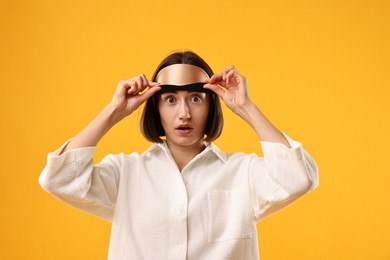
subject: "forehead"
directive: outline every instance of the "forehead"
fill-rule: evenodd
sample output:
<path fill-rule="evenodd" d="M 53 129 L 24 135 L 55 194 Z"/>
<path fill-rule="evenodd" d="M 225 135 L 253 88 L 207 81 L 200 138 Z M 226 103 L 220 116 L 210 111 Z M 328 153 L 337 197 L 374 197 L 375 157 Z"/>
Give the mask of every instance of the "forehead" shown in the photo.
<path fill-rule="evenodd" d="M 196 66 L 187 64 L 174 64 L 161 69 L 156 78 L 156 81 L 162 84 L 183 85 L 192 83 L 197 82 L 202 82 L 206 81 L 209 77 L 206 72 L 202 69 Z"/>

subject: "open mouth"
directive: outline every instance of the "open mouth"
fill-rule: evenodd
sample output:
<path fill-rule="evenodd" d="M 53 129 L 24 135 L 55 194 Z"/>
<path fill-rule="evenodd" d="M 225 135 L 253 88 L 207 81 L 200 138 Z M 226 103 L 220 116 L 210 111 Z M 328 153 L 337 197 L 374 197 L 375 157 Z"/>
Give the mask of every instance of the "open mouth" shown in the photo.
<path fill-rule="evenodd" d="M 174 129 L 181 134 L 184 134 L 182 135 L 190 133 L 193 129 L 191 126 L 187 125 L 180 125 L 182 126 L 178 126 L 178 127 Z"/>
<path fill-rule="evenodd" d="M 177 127 L 176 130 L 192 130 L 192 128 L 190 127 Z"/>

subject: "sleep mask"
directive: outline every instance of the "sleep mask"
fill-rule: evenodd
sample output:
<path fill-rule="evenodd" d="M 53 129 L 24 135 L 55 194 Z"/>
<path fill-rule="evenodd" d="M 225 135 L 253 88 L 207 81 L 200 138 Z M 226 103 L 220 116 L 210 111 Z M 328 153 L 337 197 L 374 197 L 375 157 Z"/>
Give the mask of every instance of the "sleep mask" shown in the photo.
<path fill-rule="evenodd" d="M 188 64 L 174 64 L 165 67 L 160 70 L 155 78 L 155 80 L 161 84 L 185 85 L 196 82 L 205 82 L 210 76 L 201 68 L 197 66 Z"/>
<path fill-rule="evenodd" d="M 203 87 L 203 86 L 208 83 L 202 82 L 197 82 L 184 85 L 160 84 L 161 90 L 157 91 L 156 94 L 156 95 L 160 95 L 164 93 L 171 92 L 183 91 L 196 92 L 200 92 L 209 94 L 213 94 L 214 93 L 212 90 L 204 88 Z"/>

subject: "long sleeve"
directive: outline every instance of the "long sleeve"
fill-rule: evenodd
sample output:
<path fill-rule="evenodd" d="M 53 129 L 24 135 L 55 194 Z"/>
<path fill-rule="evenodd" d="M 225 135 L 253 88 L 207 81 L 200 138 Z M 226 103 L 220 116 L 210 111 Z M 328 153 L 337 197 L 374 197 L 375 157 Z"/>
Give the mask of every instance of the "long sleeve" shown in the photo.
<path fill-rule="evenodd" d="M 287 206 L 305 194 L 316 188 L 319 184 L 318 175 L 318 168 L 313 158 L 303 149 L 302 144 L 292 139 L 283 132 L 291 147 L 291 149 L 281 143 L 277 143 L 261 141 L 264 158 L 254 156 L 251 161 L 249 173 L 249 184 L 251 191 L 252 200 L 255 217 L 258 222 L 273 213 Z"/>
<path fill-rule="evenodd" d="M 104 158 L 101 163 L 94 165 L 93 156 L 96 147 L 88 147 L 71 150 L 59 155 L 69 141 L 68 141 L 57 150 L 48 154 L 47 163 L 39 178 L 39 183 L 43 189 L 68 204 L 75 207 L 106 220 L 111 221 L 113 216 L 119 183 L 120 169 L 120 161 L 117 156 L 109 155 Z"/>

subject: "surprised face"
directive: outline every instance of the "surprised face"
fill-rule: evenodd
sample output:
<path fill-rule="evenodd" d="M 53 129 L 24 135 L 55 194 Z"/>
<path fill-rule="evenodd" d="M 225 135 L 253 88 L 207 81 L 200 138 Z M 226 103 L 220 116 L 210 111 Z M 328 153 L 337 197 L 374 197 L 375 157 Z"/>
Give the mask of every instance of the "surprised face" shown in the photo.
<path fill-rule="evenodd" d="M 209 94 L 198 92 L 193 92 L 182 90 L 167 92 L 160 95 L 158 101 L 158 108 L 162 125 L 164 129 L 168 146 L 190 146 L 203 145 L 204 134 L 210 107 L 210 99 Z M 203 82 L 210 78 L 201 68 L 192 65 L 184 64 L 176 64 L 167 67 L 161 70 L 156 79 L 160 84 L 183 85 L 199 82 Z"/>

